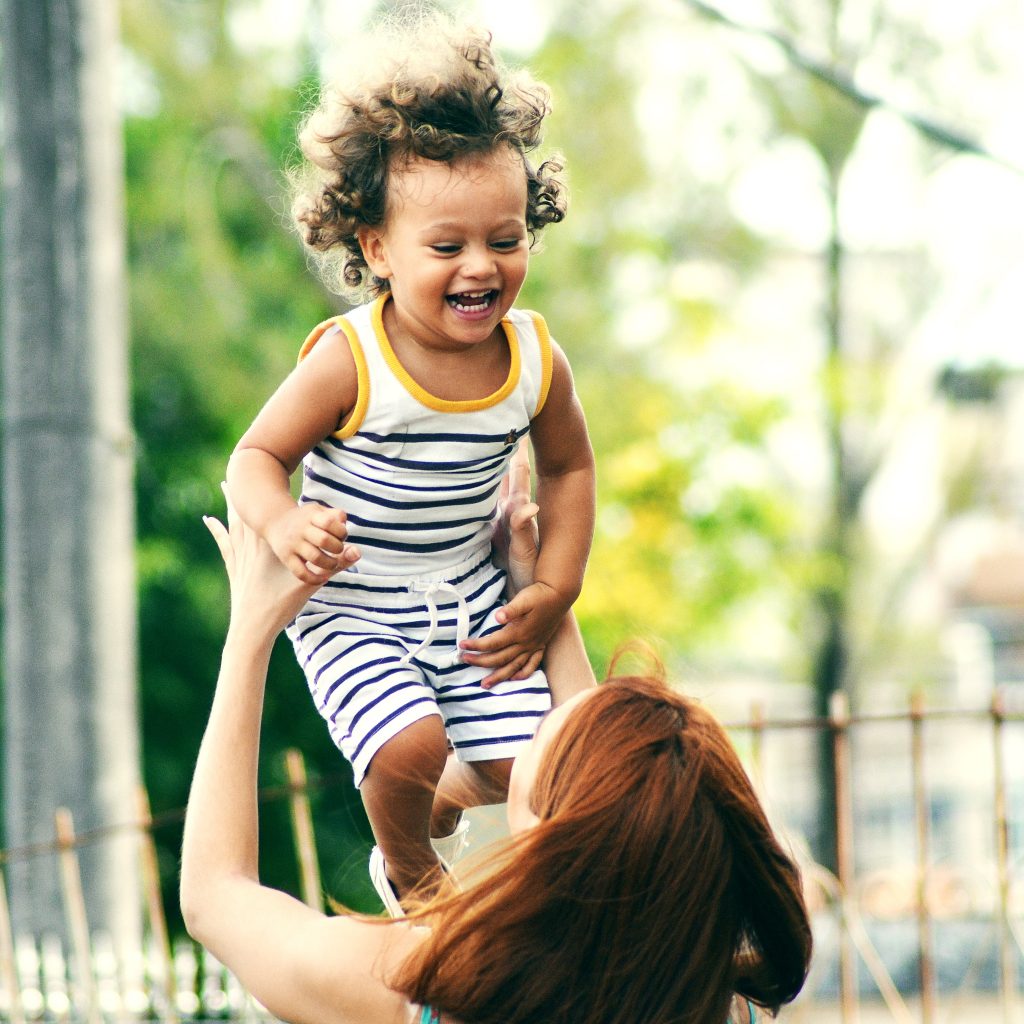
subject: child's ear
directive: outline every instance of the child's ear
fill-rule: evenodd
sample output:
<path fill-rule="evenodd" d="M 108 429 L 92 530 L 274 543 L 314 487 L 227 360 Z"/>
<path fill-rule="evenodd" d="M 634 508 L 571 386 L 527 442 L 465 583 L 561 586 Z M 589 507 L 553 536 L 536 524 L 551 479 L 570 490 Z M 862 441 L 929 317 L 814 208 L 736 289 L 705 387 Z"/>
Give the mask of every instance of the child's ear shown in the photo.
<path fill-rule="evenodd" d="M 378 228 L 362 226 L 357 229 L 357 236 L 364 259 L 372 273 L 379 279 L 384 280 L 390 279 L 392 272 L 386 256 L 383 231 Z"/>

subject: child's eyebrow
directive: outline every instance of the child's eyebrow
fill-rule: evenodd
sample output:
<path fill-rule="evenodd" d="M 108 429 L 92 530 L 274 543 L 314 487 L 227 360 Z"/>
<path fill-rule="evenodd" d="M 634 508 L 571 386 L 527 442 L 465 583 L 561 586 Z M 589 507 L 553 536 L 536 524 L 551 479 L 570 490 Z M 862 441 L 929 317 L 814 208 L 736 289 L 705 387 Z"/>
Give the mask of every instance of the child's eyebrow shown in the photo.
<path fill-rule="evenodd" d="M 450 220 L 431 223 L 420 232 L 425 235 L 436 232 L 457 231 L 465 230 L 465 223 Z M 514 215 L 494 225 L 490 230 L 499 231 L 514 228 L 524 228 L 526 219 Z"/>

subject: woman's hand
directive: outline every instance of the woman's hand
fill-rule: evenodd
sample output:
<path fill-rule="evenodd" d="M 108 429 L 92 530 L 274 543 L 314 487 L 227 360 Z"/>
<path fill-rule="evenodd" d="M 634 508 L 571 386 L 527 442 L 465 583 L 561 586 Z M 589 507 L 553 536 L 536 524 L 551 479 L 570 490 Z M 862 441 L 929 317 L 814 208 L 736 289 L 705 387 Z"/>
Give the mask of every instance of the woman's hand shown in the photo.
<path fill-rule="evenodd" d="M 534 572 L 539 552 L 539 535 L 536 522 L 539 507 L 531 499 L 531 476 L 528 441 L 524 440 L 511 459 L 508 472 L 502 482 L 500 494 L 499 509 L 493 541 L 496 562 L 507 570 L 508 578 L 508 597 L 512 598 L 534 582 Z"/>
<path fill-rule="evenodd" d="M 223 557 L 229 580 L 231 599 L 231 623 L 233 627 L 245 625 L 263 628 L 275 635 L 289 623 L 323 582 L 305 583 L 299 580 L 285 567 L 266 542 L 239 517 L 231 501 L 226 485 L 222 484 L 227 504 L 227 529 L 218 519 L 208 516 L 202 519 L 213 536 Z M 358 558 L 358 552 L 350 545 L 346 545 L 349 565 Z"/>

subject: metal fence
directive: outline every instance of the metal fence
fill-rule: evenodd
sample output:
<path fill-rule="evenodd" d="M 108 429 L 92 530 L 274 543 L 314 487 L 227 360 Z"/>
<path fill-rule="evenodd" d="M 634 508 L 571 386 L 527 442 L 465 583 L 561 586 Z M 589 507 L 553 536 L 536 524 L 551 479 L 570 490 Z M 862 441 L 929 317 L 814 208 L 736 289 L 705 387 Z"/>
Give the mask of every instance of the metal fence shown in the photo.
<path fill-rule="evenodd" d="M 848 1024 L 867 1020 L 900 1024 L 1024 1024 L 1024 897 L 1018 876 L 1024 855 L 1024 751 L 1024 709 L 1011 708 L 998 692 L 987 708 L 928 708 L 918 695 L 903 710 L 852 715 L 842 695 L 836 695 L 828 718 L 766 718 L 755 706 L 748 719 L 728 725 L 769 805 L 794 783 L 793 773 L 766 766 L 773 744 L 788 749 L 799 736 L 806 745 L 827 734 L 832 745 L 837 823 L 836 872 L 830 873 L 801 853 L 809 903 L 814 911 L 816 958 L 806 990 L 783 1019 Z M 0 868 L 25 857 L 57 855 L 67 922 L 68 948 L 55 936 L 13 936 L 7 903 L 4 870 L 0 870 L 0 1021 L 18 1024 L 31 1021 L 106 1022 L 158 1019 L 167 1023 L 223 1019 L 255 1021 L 272 1019 L 215 959 L 186 939 L 171 941 L 163 911 L 154 829 L 182 818 L 181 809 L 151 816 L 147 795 L 140 790 L 134 820 L 76 834 L 69 812 L 57 808 L 53 841 L 0 852 Z M 990 837 L 991 864 L 975 864 L 970 899 L 950 901 L 939 884 L 949 873 L 931 850 L 935 756 L 929 757 L 929 732 L 952 725 L 983 732 L 988 793 L 971 797 L 972 813 L 983 812 Z M 142 950 L 117 951 L 109 937 L 89 931 L 78 863 L 80 846 L 104 841 L 127 830 L 139 836 L 139 865 L 146 905 L 146 940 Z M 874 730 L 895 727 L 905 739 L 904 749 L 890 750 L 885 786 L 906 785 L 910 875 L 899 898 L 878 898 L 878 873 L 862 872 L 863 818 L 856 812 L 858 782 L 876 768 L 862 741 Z M 303 901 L 321 910 L 325 904 L 316 850 L 310 784 L 299 752 L 286 754 L 287 785 L 261 791 L 261 801 L 288 800 Z M 946 777 L 957 752 L 938 751 Z M 972 769 L 979 767 L 975 734 Z"/>

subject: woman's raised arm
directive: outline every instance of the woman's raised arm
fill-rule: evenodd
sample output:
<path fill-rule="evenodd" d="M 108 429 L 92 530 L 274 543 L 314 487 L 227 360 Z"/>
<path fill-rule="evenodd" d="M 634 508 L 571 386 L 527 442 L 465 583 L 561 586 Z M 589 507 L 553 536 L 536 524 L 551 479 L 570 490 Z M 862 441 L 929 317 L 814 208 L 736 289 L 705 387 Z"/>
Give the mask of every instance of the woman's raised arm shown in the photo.
<path fill-rule="evenodd" d="M 241 984 L 276 1015 L 290 1021 L 384 1024 L 406 1024 L 408 1007 L 404 999 L 379 981 L 381 969 L 402 959 L 417 939 L 406 926 L 390 927 L 344 917 L 326 917 L 286 894 L 261 885 L 258 874 L 257 766 L 265 684 L 270 654 L 276 636 L 316 588 L 298 581 L 257 534 L 238 519 L 229 501 L 227 530 L 217 519 L 205 520 L 222 553 L 231 584 L 231 617 L 211 711 L 198 756 L 187 809 L 183 841 L 180 892 L 183 916 L 189 932 L 240 978 Z"/>

